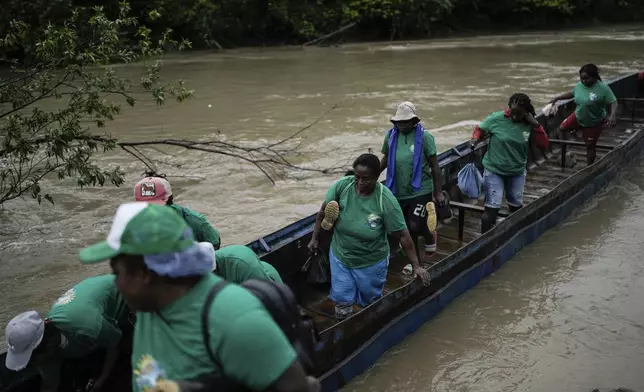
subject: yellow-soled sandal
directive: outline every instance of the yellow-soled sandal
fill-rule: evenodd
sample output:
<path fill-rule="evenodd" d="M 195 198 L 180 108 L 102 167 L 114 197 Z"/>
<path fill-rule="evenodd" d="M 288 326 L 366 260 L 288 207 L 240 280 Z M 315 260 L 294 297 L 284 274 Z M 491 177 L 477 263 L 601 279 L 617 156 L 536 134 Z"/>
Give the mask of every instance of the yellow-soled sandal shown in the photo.
<path fill-rule="evenodd" d="M 429 230 L 432 235 L 435 231 L 436 233 L 437 223 L 437 217 L 436 212 L 435 205 L 433 202 L 429 202 L 426 204 L 427 218 L 427 226 Z"/>
<path fill-rule="evenodd" d="M 335 200 L 328 202 L 325 207 L 324 212 L 325 215 L 321 225 L 323 229 L 328 231 L 332 229 L 335 222 L 338 219 L 340 211 L 339 205 Z"/>

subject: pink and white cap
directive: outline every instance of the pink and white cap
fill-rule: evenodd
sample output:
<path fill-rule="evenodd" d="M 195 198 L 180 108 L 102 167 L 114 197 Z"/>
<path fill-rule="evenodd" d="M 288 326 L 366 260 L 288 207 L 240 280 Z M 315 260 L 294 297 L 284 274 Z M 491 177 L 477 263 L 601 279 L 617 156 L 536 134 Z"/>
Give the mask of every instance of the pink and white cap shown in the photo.
<path fill-rule="evenodd" d="M 136 201 L 158 204 L 165 204 L 172 195 L 172 192 L 170 184 L 166 179 L 158 177 L 147 177 L 138 182 L 135 186 L 134 195 Z"/>

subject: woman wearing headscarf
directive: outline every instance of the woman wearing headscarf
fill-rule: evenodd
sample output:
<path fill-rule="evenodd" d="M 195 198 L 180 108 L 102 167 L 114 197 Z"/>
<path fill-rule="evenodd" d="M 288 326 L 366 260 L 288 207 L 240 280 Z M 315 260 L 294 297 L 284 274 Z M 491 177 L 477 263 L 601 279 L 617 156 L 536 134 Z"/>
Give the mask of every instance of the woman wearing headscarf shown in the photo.
<path fill-rule="evenodd" d="M 498 212 L 501 206 L 504 193 L 511 213 L 522 207 L 530 136 L 534 132 L 537 148 L 548 148 L 548 137 L 543 127 L 535 118 L 535 111 L 530 99 L 526 94 L 518 93 L 510 97 L 507 109 L 490 114 L 485 120 L 475 127 L 470 145 L 473 150 L 477 143 L 484 137 L 490 138 L 487 151 L 483 159 L 484 173 L 484 180 L 485 208 L 481 223 L 481 232 L 485 233 L 495 225 Z"/>
<path fill-rule="evenodd" d="M 616 125 L 616 116 L 618 105 L 616 97 L 609 86 L 602 81 L 597 66 L 593 64 L 586 64 L 579 69 L 580 80 L 571 91 L 555 97 L 550 103 L 573 98 L 576 105 L 575 111 L 561 123 L 560 128 L 562 132 L 581 129 L 587 152 L 587 165 L 592 164 L 596 158 L 596 146 L 604 126 L 612 127 Z M 610 107 L 607 113 L 606 107 Z"/>
<path fill-rule="evenodd" d="M 437 160 L 437 151 L 434 137 L 424 129 L 416 112 L 415 106 L 410 102 L 406 101 L 399 105 L 395 114 L 391 121 L 394 126 L 387 132 L 382 147 L 381 171 L 387 169 L 386 185 L 396 197 L 405 217 L 405 221 L 422 260 L 422 252 L 427 253 L 435 252 L 437 243 L 435 202 L 444 204 L 445 198 L 441 191 L 441 173 Z"/>
<path fill-rule="evenodd" d="M 318 214 L 311 240 L 308 247 L 311 252 L 317 253 L 320 229 L 333 230 L 329 259 L 331 270 L 331 289 L 330 298 L 335 304 L 335 313 L 337 318 L 341 319 L 351 316 L 354 304 L 365 307 L 380 298 L 386 282 L 390 251 L 387 234 L 391 235 L 401 243 L 407 257 L 412 264 L 413 271 L 425 284 L 429 284 L 429 273 L 420 266 L 414 245 L 406 225 L 400 206 L 389 189 L 378 181 L 380 170 L 380 162 L 377 156 L 370 154 L 361 154 L 353 164 L 354 175 L 343 177 L 331 186 Z"/>

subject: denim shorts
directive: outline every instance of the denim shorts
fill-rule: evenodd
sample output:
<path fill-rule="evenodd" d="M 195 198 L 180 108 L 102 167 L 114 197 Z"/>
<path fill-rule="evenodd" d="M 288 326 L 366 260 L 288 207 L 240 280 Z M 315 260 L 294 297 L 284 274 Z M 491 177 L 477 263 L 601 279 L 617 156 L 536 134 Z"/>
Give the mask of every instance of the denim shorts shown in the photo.
<path fill-rule="evenodd" d="M 389 261 L 389 255 L 383 260 L 371 266 L 355 269 L 346 267 L 330 250 L 329 257 L 331 272 L 331 288 L 330 299 L 338 305 L 348 306 L 357 303 L 360 307 L 365 307 L 381 297 L 386 282 L 387 272 Z"/>
<path fill-rule="evenodd" d="M 523 203 L 523 195 L 526 177 L 526 172 L 520 175 L 514 176 L 502 176 L 485 169 L 483 176 L 483 185 L 485 196 L 485 207 L 493 208 L 497 209 L 501 208 L 504 192 L 508 205 L 514 207 L 521 207 Z"/>

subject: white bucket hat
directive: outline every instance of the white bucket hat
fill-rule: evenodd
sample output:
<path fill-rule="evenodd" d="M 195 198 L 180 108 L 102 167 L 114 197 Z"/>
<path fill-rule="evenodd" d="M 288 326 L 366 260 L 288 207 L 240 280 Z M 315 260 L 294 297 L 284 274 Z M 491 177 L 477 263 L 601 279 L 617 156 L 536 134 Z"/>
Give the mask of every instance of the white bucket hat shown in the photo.
<path fill-rule="evenodd" d="M 410 101 L 405 101 L 398 105 L 396 112 L 394 116 L 390 121 L 393 122 L 402 121 L 406 121 L 414 119 L 418 119 L 415 106 Z"/>

